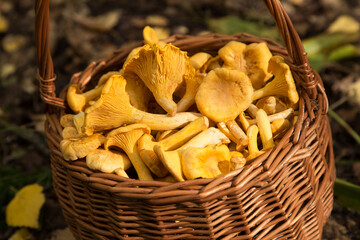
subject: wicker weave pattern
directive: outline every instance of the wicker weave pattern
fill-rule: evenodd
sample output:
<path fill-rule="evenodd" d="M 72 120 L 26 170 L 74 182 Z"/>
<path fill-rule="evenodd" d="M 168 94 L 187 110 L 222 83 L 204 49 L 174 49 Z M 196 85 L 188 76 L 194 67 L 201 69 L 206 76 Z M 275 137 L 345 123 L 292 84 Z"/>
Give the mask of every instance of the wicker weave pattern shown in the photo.
<path fill-rule="evenodd" d="M 234 40 L 248 43 L 266 41 L 273 54 L 283 56 L 291 67 L 296 82 L 301 85 L 298 122 L 287 133 L 276 147 L 270 150 L 245 167 L 216 179 L 199 179 L 176 183 L 149 181 L 139 181 L 108 174 L 94 172 L 87 168 L 84 160 L 65 162 L 59 149 L 62 129 L 59 122 L 59 116 L 65 113 L 64 98 L 67 88 L 63 89 L 59 99 L 55 97 L 53 82 L 56 78 L 53 73 L 51 57 L 47 47 L 41 39 L 46 39 L 40 30 L 44 29 L 42 20 L 37 22 L 39 71 L 43 100 L 50 105 L 47 114 L 46 135 L 51 154 L 51 160 L 54 188 L 57 194 L 69 227 L 77 239 L 259 239 L 263 240 L 280 239 L 312 240 L 321 238 L 322 228 L 330 214 L 333 202 L 332 188 L 335 178 L 335 173 L 330 129 L 326 113 L 328 104 L 320 78 L 309 66 L 300 41 L 278 0 L 265 2 L 273 15 L 284 38 L 287 50 L 275 42 L 242 33 L 231 36 L 216 34 L 198 37 L 186 36 L 173 36 L 166 40 L 191 54 L 200 51 L 214 53 L 228 42 Z M 91 87 L 102 74 L 113 69 L 119 69 L 133 46 L 118 50 L 108 58 L 92 63 L 82 72 L 73 75 L 70 83 L 78 83 L 84 88 Z M 46 15 L 47 0 L 37 2 L 37 13 Z"/>

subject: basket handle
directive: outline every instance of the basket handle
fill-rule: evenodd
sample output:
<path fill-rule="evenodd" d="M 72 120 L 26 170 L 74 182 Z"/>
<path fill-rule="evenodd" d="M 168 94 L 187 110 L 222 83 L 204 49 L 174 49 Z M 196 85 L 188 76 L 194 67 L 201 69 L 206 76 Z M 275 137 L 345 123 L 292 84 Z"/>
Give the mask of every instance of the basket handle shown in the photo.
<path fill-rule="evenodd" d="M 55 84 L 56 76 L 54 72 L 54 68 L 49 46 L 49 0 L 36 0 L 35 9 L 36 16 L 35 25 L 35 34 L 37 49 L 37 56 L 38 72 L 37 76 L 40 82 L 40 95 L 45 104 L 54 107 L 65 108 L 65 103 L 63 99 L 56 97 L 55 90 Z M 317 95 L 317 91 L 316 87 L 318 84 L 306 56 L 307 55 L 301 42 L 300 38 L 284 8 L 280 2 L 280 0 L 263 0 L 273 17 L 282 36 L 289 55 L 294 60 L 290 64 L 295 73 L 298 72 L 306 78 L 302 80 L 299 76 L 297 79 L 308 93 L 310 98 L 315 99 Z"/>

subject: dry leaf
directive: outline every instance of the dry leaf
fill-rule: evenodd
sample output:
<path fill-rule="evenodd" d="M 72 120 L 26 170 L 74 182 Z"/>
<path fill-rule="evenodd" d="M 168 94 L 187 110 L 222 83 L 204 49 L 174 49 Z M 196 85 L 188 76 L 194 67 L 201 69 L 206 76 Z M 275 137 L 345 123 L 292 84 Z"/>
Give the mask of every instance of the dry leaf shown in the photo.
<path fill-rule="evenodd" d="M 66 228 L 64 229 L 59 229 L 54 231 L 51 235 L 52 235 L 51 240 L 75 240 L 74 236 L 72 234 L 69 229 L 70 228 Z"/>
<path fill-rule="evenodd" d="M 32 239 L 33 237 L 31 233 L 29 232 L 27 228 L 20 228 L 22 229 L 18 229 L 8 240 L 25 240 Z"/>
<path fill-rule="evenodd" d="M 38 217 L 39 219 L 40 210 L 45 201 L 45 195 L 41 192 L 43 191 L 43 187 L 37 184 L 31 184 L 33 185 L 28 185 L 19 190 L 15 196 L 8 205 L 6 209 L 6 221 L 8 226 L 19 227 L 23 227 L 39 228 L 39 222 Z"/>
<path fill-rule="evenodd" d="M 79 23 L 85 27 L 96 31 L 105 32 L 111 30 L 118 22 L 122 13 L 118 10 L 114 10 L 106 13 L 105 14 L 94 17 L 85 16 L 81 15 L 75 15 L 74 19 Z"/>
<path fill-rule="evenodd" d="M 350 16 L 346 15 L 341 15 L 343 16 L 340 16 L 331 24 L 327 30 L 327 32 L 332 33 L 338 32 L 347 33 L 355 33 L 359 31 L 360 29 L 360 25 L 358 21 Z"/>
<path fill-rule="evenodd" d="M 4 16 L 0 15 L 0 33 L 8 32 L 7 31 L 9 26 L 9 22 L 8 21 Z"/>
<path fill-rule="evenodd" d="M 168 19 L 160 15 L 151 15 L 145 18 L 147 19 L 145 20 L 148 25 L 156 26 L 160 26 L 164 27 L 164 26 L 168 25 Z"/>

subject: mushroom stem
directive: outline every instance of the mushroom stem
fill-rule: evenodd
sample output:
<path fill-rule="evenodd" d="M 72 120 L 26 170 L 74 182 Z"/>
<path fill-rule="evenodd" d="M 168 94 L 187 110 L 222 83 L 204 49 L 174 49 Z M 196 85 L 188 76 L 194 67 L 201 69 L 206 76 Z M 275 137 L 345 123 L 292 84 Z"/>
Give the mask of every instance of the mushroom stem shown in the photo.
<path fill-rule="evenodd" d="M 248 150 L 250 155 L 255 153 L 259 151 L 257 143 L 258 128 L 256 125 L 253 125 L 248 128 L 247 133 L 249 140 Z"/>
<path fill-rule="evenodd" d="M 160 141 L 160 143 L 164 146 L 165 150 L 172 150 L 178 148 L 188 141 L 200 132 L 208 128 L 209 126 L 209 119 L 204 116 L 190 123 L 183 128 L 177 132 L 166 138 Z"/>
<path fill-rule="evenodd" d="M 209 145 L 215 145 L 221 143 L 229 143 L 230 141 L 221 131 L 212 127 L 205 130 L 193 138 L 181 147 L 176 150 L 170 151 L 165 151 L 163 146 L 160 144 L 154 145 L 154 151 L 161 160 L 164 165 L 175 178 L 179 181 L 184 181 L 182 173 L 181 162 L 181 158 L 180 156 L 182 152 L 191 147 L 199 148 L 203 148 Z"/>
<path fill-rule="evenodd" d="M 244 130 L 246 131 L 250 125 L 247 118 L 246 117 L 244 112 L 241 112 L 238 117 L 239 120 Z"/>
<path fill-rule="evenodd" d="M 275 56 L 270 59 L 269 64 L 269 70 L 275 75 L 274 79 L 262 88 L 254 91 L 253 96 L 253 101 L 254 101 L 263 97 L 269 96 L 273 96 L 278 95 L 286 97 L 290 100 L 291 103 L 297 103 L 299 98 L 296 88 L 296 86 L 289 67 L 285 62 L 283 58 L 279 56 Z"/>
<path fill-rule="evenodd" d="M 142 160 L 137 149 L 137 142 L 140 137 L 145 133 L 149 133 L 151 131 L 145 125 L 141 124 L 135 124 L 119 128 L 112 131 L 108 134 L 104 146 L 107 151 L 110 147 L 115 146 L 123 149 L 129 158 L 137 173 L 140 180 L 153 180 L 153 179 L 149 170 Z"/>
<path fill-rule="evenodd" d="M 272 122 L 278 119 L 282 119 L 287 118 L 294 113 L 294 109 L 290 108 L 288 109 L 287 109 L 281 112 L 273 114 L 268 116 L 269 121 Z M 251 119 L 247 121 L 250 123 L 248 124 L 252 125 L 257 123 L 257 120 L 255 119 Z"/>
<path fill-rule="evenodd" d="M 178 128 L 182 127 L 188 123 L 193 121 L 197 119 L 202 116 L 201 114 L 188 112 L 178 113 L 171 117 L 167 115 L 161 114 L 153 114 L 141 111 L 137 109 L 133 108 L 133 110 L 129 122 L 134 123 L 142 123 L 148 125 L 150 129 L 155 130 L 169 130 Z"/>
<path fill-rule="evenodd" d="M 186 81 L 186 90 L 184 95 L 177 104 L 177 112 L 183 112 L 185 111 L 195 103 L 195 97 L 198 89 L 201 83 L 205 76 L 205 74 L 197 73 L 196 73 L 194 77 L 195 78 L 187 78 Z"/>
<path fill-rule="evenodd" d="M 270 122 L 266 113 L 263 109 L 259 109 L 256 114 L 256 116 L 257 124 L 259 129 L 261 140 L 263 145 L 263 149 L 268 149 L 274 147 L 275 145 L 272 134 Z"/>
<path fill-rule="evenodd" d="M 205 129 L 209 127 L 209 122 L 206 117 L 202 117 L 190 123 L 181 130 L 162 140 L 157 143 L 152 140 L 152 135 L 145 134 L 139 139 L 138 144 L 138 150 L 142 159 L 152 172 L 159 177 L 165 176 L 168 172 L 164 167 L 161 161 L 154 152 L 153 149 L 156 144 L 159 144 L 163 146 L 164 150 L 171 150 L 179 147 L 197 134 Z"/>
<path fill-rule="evenodd" d="M 240 145 L 247 145 L 248 143 L 248 138 L 246 134 L 244 132 L 236 122 L 235 120 L 230 120 L 226 122 L 226 125 L 229 129 L 232 134 L 238 141 Z"/>

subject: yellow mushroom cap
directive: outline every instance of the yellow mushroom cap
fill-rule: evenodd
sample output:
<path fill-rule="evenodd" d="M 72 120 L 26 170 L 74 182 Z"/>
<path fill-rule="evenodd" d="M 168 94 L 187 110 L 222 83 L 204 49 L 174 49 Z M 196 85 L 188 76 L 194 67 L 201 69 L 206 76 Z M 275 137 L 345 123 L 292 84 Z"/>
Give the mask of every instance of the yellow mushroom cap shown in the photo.
<path fill-rule="evenodd" d="M 74 127 L 73 119 L 75 115 L 73 114 L 67 114 L 63 115 L 60 119 L 60 125 L 65 128 L 66 127 Z"/>
<path fill-rule="evenodd" d="M 131 163 L 129 159 L 126 154 L 118 152 L 101 149 L 96 149 L 96 150 L 90 153 L 86 156 L 86 163 L 89 168 L 94 170 L 98 170 L 102 172 L 108 173 L 112 173 L 114 172 L 119 175 L 121 176 L 128 177 L 124 170 L 128 169 L 131 165 Z"/>
<path fill-rule="evenodd" d="M 209 146 L 205 148 L 196 148 L 190 147 L 183 151 L 181 155 L 181 162 L 184 175 L 187 179 L 206 178 L 213 178 L 217 177 L 222 174 L 219 168 L 219 162 L 226 161 L 230 161 L 231 155 L 229 150 L 226 145 L 221 145 L 219 146 Z"/>
<path fill-rule="evenodd" d="M 151 134 L 145 134 L 141 137 L 140 137 L 137 143 L 140 156 L 143 161 L 150 170 L 154 174 L 159 177 L 163 177 L 167 175 L 168 171 L 153 150 L 153 149 L 156 144 Z"/>
<path fill-rule="evenodd" d="M 256 102 L 256 106 L 259 108 L 263 109 L 268 115 L 276 113 L 283 111 L 287 109 L 286 104 L 284 103 L 278 98 L 274 96 L 269 96 L 260 99 Z"/>
<path fill-rule="evenodd" d="M 151 130 L 144 124 L 132 124 L 127 126 L 118 128 L 108 133 L 105 141 L 104 146 L 106 150 L 112 147 L 117 147 L 125 151 L 129 158 L 137 173 L 140 180 L 153 180 L 153 179 L 149 170 L 142 160 L 137 149 L 137 142 L 142 135 L 146 133 L 149 134 Z"/>
<path fill-rule="evenodd" d="M 199 52 L 190 57 L 190 61 L 195 69 L 198 70 L 202 68 L 212 57 L 210 54 L 203 52 Z"/>
<path fill-rule="evenodd" d="M 76 113 L 82 112 L 88 102 L 95 99 L 100 96 L 100 94 L 102 90 L 102 86 L 93 89 L 87 92 L 83 93 L 80 89 L 78 84 L 73 84 L 68 88 L 67 95 L 67 102 L 70 108 Z"/>
<path fill-rule="evenodd" d="M 264 87 L 255 91 L 253 97 L 253 101 L 267 96 L 277 95 L 287 97 L 292 104 L 296 104 L 298 102 L 299 98 L 294 80 L 291 71 L 289 67 L 281 56 L 275 56 L 270 59 L 269 64 L 268 71 L 274 74 L 274 79 L 270 82 Z"/>
<path fill-rule="evenodd" d="M 143 36 L 145 44 L 147 44 L 151 45 L 159 43 L 159 39 L 154 29 L 149 26 L 146 26 L 143 30 Z"/>
<path fill-rule="evenodd" d="M 177 110 L 176 105 L 172 98 L 173 93 L 182 82 L 187 78 L 193 78 L 195 71 L 186 53 L 171 44 L 168 44 L 163 47 L 159 45 L 150 46 L 148 45 L 143 46 L 140 50 L 137 56 L 132 58 L 124 64 L 123 69 L 124 76 L 125 75 L 132 73 L 137 75 L 152 92 L 156 100 L 163 109 L 171 115 L 175 114 Z"/>
<path fill-rule="evenodd" d="M 242 72 L 238 70 L 231 70 L 222 68 L 218 68 L 209 72 L 201 84 L 196 95 L 195 100 L 198 108 L 201 113 L 211 119 L 217 122 L 221 122 L 235 119 L 242 111 L 246 110 L 251 103 L 252 99 L 253 89 L 249 78 Z"/>
<path fill-rule="evenodd" d="M 103 144 L 105 140 L 104 136 L 100 134 L 92 134 L 94 135 L 88 137 L 77 139 L 63 139 L 60 143 L 60 149 L 62 153 L 65 160 L 75 160 L 79 158 L 82 158 L 86 156 L 91 152 L 95 150 Z"/>
<path fill-rule="evenodd" d="M 220 57 L 224 62 L 223 67 L 230 69 L 240 70 L 246 73 L 255 89 L 258 89 L 262 87 L 266 81 L 270 79 L 271 75 L 268 71 L 268 62 L 272 56 L 272 55 L 265 42 L 259 43 L 254 43 L 247 45 L 241 42 L 231 41 L 218 51 Z"/>

